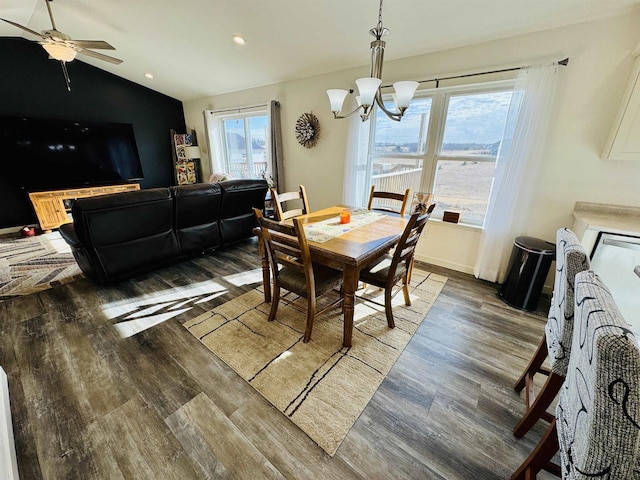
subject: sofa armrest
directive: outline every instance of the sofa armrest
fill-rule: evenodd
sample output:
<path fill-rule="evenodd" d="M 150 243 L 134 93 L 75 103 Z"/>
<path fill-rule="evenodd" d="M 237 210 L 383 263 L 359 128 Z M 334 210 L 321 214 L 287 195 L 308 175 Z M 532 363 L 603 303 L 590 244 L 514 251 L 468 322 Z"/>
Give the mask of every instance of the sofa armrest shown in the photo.
<path fill-rule="evenodd" d="M 76 234 L 74 226 L 71 222 L 60 226 L 59 230 L 60 234 L 65 241 L 72 247 L 77 248 L 82 248 L 82 244 L 79 240 Z"/>

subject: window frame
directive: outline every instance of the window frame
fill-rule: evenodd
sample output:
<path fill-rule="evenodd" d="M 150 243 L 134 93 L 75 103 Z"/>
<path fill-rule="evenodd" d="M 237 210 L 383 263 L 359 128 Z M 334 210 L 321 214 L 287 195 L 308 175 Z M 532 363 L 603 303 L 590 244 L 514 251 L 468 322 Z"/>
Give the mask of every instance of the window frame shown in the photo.
<path fill-rule="evenodd" d="M 271 118 L 268 110 L 251 110 L 224 114 L 219 116 L 220 123 L 221 149 L 224 161 L 225 171 L 231 174 L 232 170 L 231 165 L 227 139 L 227 130 L 225 125 L 225 121 L 242 119 L 243 123 L 245 144 L 245 152 L 247 152 L 246 164 L 249 170 L 254 172 L 253 154 L 252 156 L 253 148 L 251 142 L 253 137 L 246 133 L 251 131 L 250 124 L 251 118 L 258 117 L 267 117 L 265 141 L 265 151 L 266 173 L 272 176 L 272 167 L 270 143 L 270 138 Z M 251 153 L 251 159 L 249 159 L 249 153 Z M 254 177 L 258 179 L 264 177 Z"/>
<path fill-rule="evenodd" d="M 399 158 L 422 159 L 423 163 L 419 185 L 422 192 L 434 192 L 436 180 L 438 161 L 454 161 L 497 162 L 497 156 L 476 156 L 442 155 L 442 148 L 449 104 L 451 97 L 496 92 L 513 91 L 515 84 L 515 79 L 510 79 L 473 84 L 442 87 L 418 90 L 413 98 L 431 98 L 431 103 L 428 126 L 426 132 L 426 144 L 423 154 L 410 155 L 406 154 L 383 154 L 375 153 L 375 135 L 377 116 L 382 114 L 379 108 L 373 110 L 369 127 L 369 139 L 367 157 L 367 173 L 370 184 L 374 161 L 381 158 Z M 474 227 L 482 227 L 484 221 L 465 220 L 463 216 L 461 224 Z M 393 101 L 390 93 L 383 95 L 383 101 Z M 441 214 L 431 217 L 442 220 Z"/>

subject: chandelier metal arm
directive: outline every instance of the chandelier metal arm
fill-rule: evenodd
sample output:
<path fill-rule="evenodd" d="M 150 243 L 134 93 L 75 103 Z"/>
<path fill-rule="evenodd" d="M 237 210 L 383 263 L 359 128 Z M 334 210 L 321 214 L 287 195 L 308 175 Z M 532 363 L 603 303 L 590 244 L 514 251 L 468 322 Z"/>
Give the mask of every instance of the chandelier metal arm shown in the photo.
<path fill-rule="evenodd" d="M 375 97 L 375 100 L 379 108 L 391 119 L 399 122 L 402 118 L 406 109 L 407 108 L 399 108 L 399 112 L 392 112 L 385 107 L 381 92 L 382 91 L 378 90 Z"/>
<path fill-rule="evenodd" d="M 345 119 L 353 115 L 358 112 L 362 109 L 364 108 L 366 113 L 361 113 L 361 116 L 365 114 L 367 118 L 368 117 L 372 109 L 369 107 L 364 107 L 360 105 L 359 105 L 352 111 L 346 114 L 340 115 L 339 113 L 333 112 L 334 116 L 334 119 Z"/>

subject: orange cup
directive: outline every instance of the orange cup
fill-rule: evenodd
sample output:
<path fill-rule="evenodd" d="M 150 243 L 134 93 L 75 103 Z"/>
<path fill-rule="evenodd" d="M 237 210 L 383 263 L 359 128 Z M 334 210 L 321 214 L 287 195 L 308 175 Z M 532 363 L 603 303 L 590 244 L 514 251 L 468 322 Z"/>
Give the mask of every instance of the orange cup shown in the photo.
<path fill-rule="evenodd" d="M 343 211 L 341 212 L 340 213 L 340 222 L 341 224 L 345 224 L 349 223 L 351 219 L 351 215 L 349 211 Z"/>

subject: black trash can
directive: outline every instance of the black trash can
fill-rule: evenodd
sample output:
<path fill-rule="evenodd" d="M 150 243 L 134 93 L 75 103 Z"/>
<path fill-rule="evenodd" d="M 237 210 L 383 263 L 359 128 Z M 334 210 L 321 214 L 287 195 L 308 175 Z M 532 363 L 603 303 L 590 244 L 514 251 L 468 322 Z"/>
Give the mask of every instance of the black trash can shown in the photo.
<path fill-rule="evenodd" d="M 555 244 L 534 237 L 520 236 L 515 239 L 513 250 L 510 259 L 507 276 L 504 283 L 500 287 L 498 293 L 501 299 L 515 308 L 528 311 L 536 309 L 541 292 L 551 264 L 555 257 Z"/>

